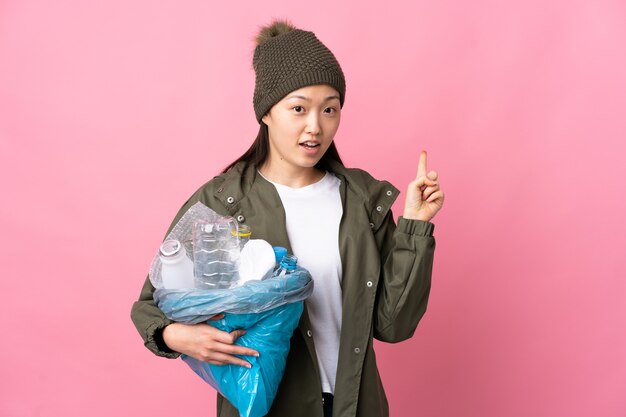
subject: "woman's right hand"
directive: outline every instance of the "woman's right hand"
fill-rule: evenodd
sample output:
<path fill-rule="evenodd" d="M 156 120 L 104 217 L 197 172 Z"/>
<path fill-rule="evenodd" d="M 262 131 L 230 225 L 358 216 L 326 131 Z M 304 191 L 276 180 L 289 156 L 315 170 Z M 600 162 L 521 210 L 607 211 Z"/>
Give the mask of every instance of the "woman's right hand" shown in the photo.
<path fill-rule="evenodd" d="M 172 350 L 211 364 L 217 365 L 232 364 L 251 368 L 251 364 L 244 360 L 232 355 L 254 356 L 258 357 L 259 353 L 255 350 L 233 344 L 237 339 L 246 332 L 242 329 L 235 330 L 229 333 L 220 330 L 206 323 L 193 324 L 173 323 L 164 328 L 162 336 L 166 345 Z"/>

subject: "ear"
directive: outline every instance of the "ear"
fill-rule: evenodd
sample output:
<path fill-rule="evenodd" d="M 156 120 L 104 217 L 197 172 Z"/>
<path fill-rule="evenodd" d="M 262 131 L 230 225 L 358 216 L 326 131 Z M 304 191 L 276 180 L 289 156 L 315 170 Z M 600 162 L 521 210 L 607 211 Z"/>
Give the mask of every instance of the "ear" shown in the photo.
<path fill-rule="evenodd" d="M 267 125 L 269 126 L 268 120 L 272 119 L 271 118 L 271 117 L 269 112 L 267 112 L 262 118 L 261 120 Z"/>

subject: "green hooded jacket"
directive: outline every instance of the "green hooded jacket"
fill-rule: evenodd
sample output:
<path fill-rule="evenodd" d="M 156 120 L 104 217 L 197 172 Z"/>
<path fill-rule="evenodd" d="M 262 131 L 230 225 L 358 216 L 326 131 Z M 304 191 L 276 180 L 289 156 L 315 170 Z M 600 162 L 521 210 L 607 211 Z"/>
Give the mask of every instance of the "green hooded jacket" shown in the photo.
<path fill-rule="evenodd" d="M 341 181 L 340 191 L 343 208 L 338 241 L 342 264 L 342 322 L 333 409 L 333 417 L 384 417 L 389 415 L 389 408 L 377 367 L 372 339 L 393 343 L 411 338 L 418 323 L 425 312 L 430 289 L 435 244 L 433 223 L 399 217 L 397 227 L 390 209 L 400 192 L 388 182 L 376 180 L 363 170 L 345 167 L 330 160 L 330 169 Z M 229 215 L 249 225 L 256 239 L 264 239 L 274 246 L 282 246 L 291 251 L 285 224 L 285 213 L 279 196 L 274 186 L 258 174 L 255 166 L 239 163 L 231 170 L 214 178 L 198 189 L 182 207 L 171 224 L 170 230 L 193 204 L 199 201 L 223 215 Z M 292 337 L 285 373 L 268 417 L 323 417 L 321 382 L 306 303 L 299 325 Z M 131 317 L 147 348 L 157 355 L 175 359 L 181 354 L 169 350 L 162 340 L 162 329 L 172 322 L 156 306 L 153 300 L 153 287 L 147 277 L 138 301 L 133 304 Z M 217 417 L 239 417 L 238 411 L 218 393 Z"/>

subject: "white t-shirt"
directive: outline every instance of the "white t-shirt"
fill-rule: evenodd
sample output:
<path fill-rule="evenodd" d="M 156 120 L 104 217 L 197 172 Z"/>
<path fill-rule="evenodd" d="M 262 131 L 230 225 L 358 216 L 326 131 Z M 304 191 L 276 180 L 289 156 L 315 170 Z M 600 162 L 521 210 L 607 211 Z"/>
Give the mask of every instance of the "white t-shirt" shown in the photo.
<path fill-rule="evenodd" d="M 339 227 L 343 211 L 339 189 L 341 181 L 329 171 L 320 181 L 301 188 L 293 188 L 272 182 L 276 187 L 286 214 L 286 228 L 294 255 L 298 257 L 298 265 L 310 271 L 314 282 L 314 290 L 307 303 L 317 357 L 321 375 L 322 391 L 334 393 L 338 356 L 342 314 L 342 294 L 341 285 L 342 267 L 338 243 Z"/>

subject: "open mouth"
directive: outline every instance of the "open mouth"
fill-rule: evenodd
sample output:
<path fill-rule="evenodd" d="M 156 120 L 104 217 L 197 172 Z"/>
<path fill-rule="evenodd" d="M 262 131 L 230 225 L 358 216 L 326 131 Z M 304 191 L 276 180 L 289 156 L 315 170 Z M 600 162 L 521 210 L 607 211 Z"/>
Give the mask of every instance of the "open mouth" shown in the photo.
<path fill-rule="evenodd" d="M 308 149 L 313 149 L 319 147 L 320 145 L 319 143 L 311 142 L 304 142 L 299 145 L 301 146 Z"/>

